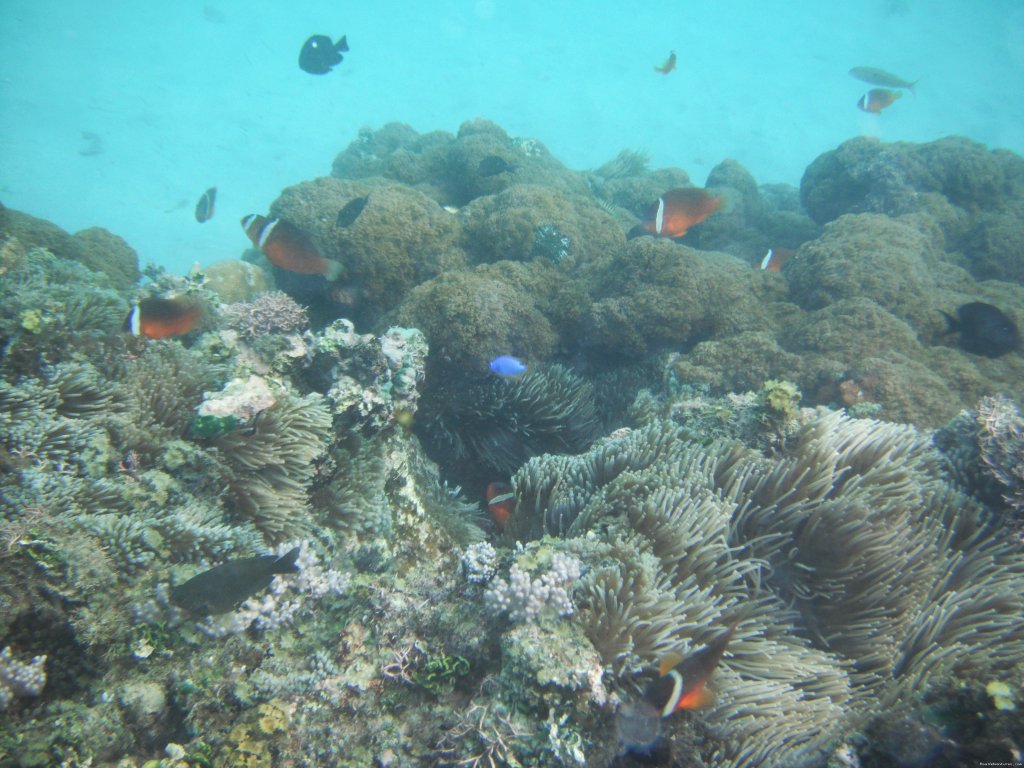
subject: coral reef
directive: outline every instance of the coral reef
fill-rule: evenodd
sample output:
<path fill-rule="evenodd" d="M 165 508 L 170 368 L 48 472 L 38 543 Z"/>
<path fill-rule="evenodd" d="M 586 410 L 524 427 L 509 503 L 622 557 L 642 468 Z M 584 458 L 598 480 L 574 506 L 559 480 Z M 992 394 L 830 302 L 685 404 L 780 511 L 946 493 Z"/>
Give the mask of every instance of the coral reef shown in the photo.
<path fill-rule="evenodd" d="M 71 235 L 34 217 L 0 208 L 0 704 L 0 764 L 160 766 L 633 765 L 616 736 L 617 708 L 636 700 L 668 654 L 689 655 L 734 626 L 733 641 L 710 682 L 711 706 L 659 722 L 664 734 L 646 764 L 805 766 L 905 763 L 916 749 L 940 750 L 949 764 L 1009 758 L 1006 746 L 1024 738 L 1008 707 L 1021 677 L 1024 570 L 1020 556 L 1022 354 L 980 358 L 957 346 L 942 317 L 966 302 L 987 301 L 1024 326 L 1024 289 L 1018 284 L 1020 227 L 1021 160 L 953 138 L 918 146 L 849 141 L 809 167 L 802 188 L 759 184 L 737 161 L 722 161 L 704 183 L 728 204 L 679 241 L 623 236 L 661 193 L 693 183 L 682 168 L 649 169 L 646 156 L 629 151 L 591 172 L 567 170 L 536 140 L 513 137 L 484 119 L 449 133 L 420 134 L 401 124 L 363 132 L 335 161 L 332 177 L 296 183 L 270 205 L 346 269 L 339 281 L 287 273 L 257 254 L 178 277 L 147 267 L 145 295 L 190 294 L 207 308 L 201 329 L 177 340 L 128 338 L 120 326 L 137 293 L 137 257 L 127 244 L 99 229 Z M 171 590 L 202 570 L 302 541 L 299 573 L 283 575 L 236 610 L 197 624 L 170 601 Z M 487 517 L 484 487 L 501 480 L 514 488 L 501 529 Z M 518 355 L 528 369 L 519 379 L 494 376 L 487 365 L 497 355 Z M 753 268 L 769 246 L 796 250 L 778 273 Z"/>

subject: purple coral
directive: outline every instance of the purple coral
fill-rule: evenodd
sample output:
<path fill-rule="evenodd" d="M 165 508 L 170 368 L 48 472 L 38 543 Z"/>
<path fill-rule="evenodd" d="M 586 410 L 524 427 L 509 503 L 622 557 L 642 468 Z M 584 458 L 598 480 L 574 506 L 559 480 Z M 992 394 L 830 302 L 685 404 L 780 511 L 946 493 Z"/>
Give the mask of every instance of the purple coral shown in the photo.
<path fill-rule="evenodd" d="M 278 290 L 260 295 L 252 301 L 226 305 L 221 308 L 221 316 L 229 327 L 238 331 L 242 337 L 252 338 L 269 333 L 299 333 L 308 328 L 309 322 L 306 308 L 298 304 L 288 295 Z"/>
<path fill-rule="evenodd" d="M 1016 405 L 1006 396 L 984 397 L 978 404 L 977 424 L 979 429 L 978 438 L 981 461 L 987 470 L 1005 489 L 1003 497 L 1017 515 L 1024 515 L 1024 421 Z"/>
<path fill-rule="evenodd" d="M 45 665 L 46 655 L 37 656 L 27 661 L 20 661 L 15 659 L 9 647 L 5 647 L 0 653 L 0 710 L 4 710 L 15 697 L 29 697 L 38 696 L 44 688 L 46 681 Z"/>

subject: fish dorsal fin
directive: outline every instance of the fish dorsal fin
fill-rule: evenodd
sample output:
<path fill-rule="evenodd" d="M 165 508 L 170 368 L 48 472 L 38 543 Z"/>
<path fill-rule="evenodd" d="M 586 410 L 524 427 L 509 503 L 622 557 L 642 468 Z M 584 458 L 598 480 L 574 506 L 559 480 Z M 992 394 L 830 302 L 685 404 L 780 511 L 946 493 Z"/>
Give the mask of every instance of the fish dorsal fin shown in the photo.
<path fill-rule="evenodd" d="M 669 652 L 662 660 L 659 669 L 659 676 L 665 676 L 683 661 L 684 657 L 679 652 Z"/>

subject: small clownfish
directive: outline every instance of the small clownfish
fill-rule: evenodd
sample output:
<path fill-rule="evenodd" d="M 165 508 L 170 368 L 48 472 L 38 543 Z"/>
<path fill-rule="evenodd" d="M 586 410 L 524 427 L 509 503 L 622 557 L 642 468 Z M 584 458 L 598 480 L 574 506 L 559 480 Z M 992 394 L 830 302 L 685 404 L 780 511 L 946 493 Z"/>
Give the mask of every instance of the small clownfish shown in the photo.
<path fill-rule="evenodd" d="M 760 269 L 767 272 L 780 272 L 783 265 L 794 253 L 794 250 L 783 248 L 769 248 L 766 254 L 760 263 Z"/>
<path fill-rule="evenodd" d="M 856 106 L 863 111 L 873 114 L 880 114 L 882 110 L 890 106 L 903 95 L 903 91 L 896 91 L 879 88 L 875 88 L 870 90 L 859 99 Z"/>
<path fill-rule="evenodd" d="M 263 252 L 271 263 L 287 271 L 303 274 L 318 274 L 323 276 L 329 281 L 334 281 L 341 277 L 344 267 L 338 262 L 324 258 L 306 234 L 296 226 L 277 217 L 269 219 L 260 215 L 252 214 L 241 219 L 241 225 L 255 246 Z"/>
<path fill-rule="evenodd" d="M 684 236 L 689 228 L 696 225 L 721 208 L 723 201 L 721 196 L 712 195 L 704 189 L 696 188 L 675 188 L 665 193 L 649 207 L 641 223 L 629 232 L 628 237 L 632 238 L 646 234 L 662 237 L 676 238 Z"/>
<path fill-rule="evenodd" d="M 710 702 L 711 697 L 705 686 L 721 659 L 735 629 L 735 623 L 712 643 L 683 660 L 676 654 L 671 654 L 662 661 L 659 677 L 649 683 L 641 698 L 624 703 L 617 714 L 616 723 L 617 734 L 624 753 L 650 754 L 662 737 L 662 720 L 681 710 L 698 708 Z"/>
<path fill-rule="evenodd" d="M 712 698 L 705 686 L 719 663 L 734 632 L 734 624 L 710 644 L 685 659 L 674 653 L 666 656 L 659 668 L 659 676 L 648 685 L 643 694 L 643 701 L 659 712 L 662 719 L 684 709 L 694 709 L 707 705 Z"/>
<path fill-rule="evenodd" d="M 151 297 L 142 300 L 132 307 L 124 323 L 123 330 L 136 336 L 142 336 L 152 339 L 160 339 L 187 334 L 197 328 L 201 319 L 201 306 L 197 303 L 179 298 L 165 298 Z"/>
<path fill-rule="evenodd" d="M 667 75 L 676 69 L 676 55 L 675 51 L 671 51 L 669 56 L 661 66 L 655 66 L 654 70 L 664 75 Z"/>
<path fill-rule="evenodd" d="M 210 219 L 214 215 L 215 207 L 215 202 L 217 191 L 217 187 L 211 187 L 205 191 L 196 204 L 194 214 L 196 219 L 199 223 L 203 223 Z"/>
<path fill-rule="evenodd" d="M 503 482 L 492 482 L 486 487 L 485 496 L 487 506 L 493 520 L 499 529 L 504 529 L 506 522 L 515 509 L 515 495 L 510 485 Z"/>
<path fill-rule="evenodd" d="M 524 374 L 527 370 L 527 365 L 514 356 L 506 355 L 500 355 L 491 360 L 489 364 L 490 371 L 500 376 L 507 377 L 516 377 Z"/>

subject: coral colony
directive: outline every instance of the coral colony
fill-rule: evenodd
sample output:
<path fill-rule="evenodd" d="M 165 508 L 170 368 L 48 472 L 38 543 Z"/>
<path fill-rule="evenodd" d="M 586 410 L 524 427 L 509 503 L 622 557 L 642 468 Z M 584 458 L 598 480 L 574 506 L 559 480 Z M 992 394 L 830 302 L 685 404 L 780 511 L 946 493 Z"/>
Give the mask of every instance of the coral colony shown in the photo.
<path fill-rule="evenodd" d="M 1022 328 L 1024 159 L 953 137 L 922 145 L 852 139 L 812 162 L 799 188 L 759 185 L 737 161 L 723 160 L 700 187 L 681 168 L 650 169 L 643 153 L 626 151 L 594 171 L 569 171 L 536 140 L 512 138 L 492 122 L 471 120 L 454 135 L 393 124 L 364 132 L 334 160 L 332 175 L 291 185 L 237 236 L 238 257 L 180 277 L 147 268 L 143 287 L 135 251 L 99 228 L 71 234 L 22 212 L 0 209 L 0 733 L 2 766 L 102 765 L 136 768 L 440 765 L 472 768 L 702 764 L 730 768 L 984 764 L 1013 761 L 1024 743 L 1019 707 L 1024 654 Z"/>

